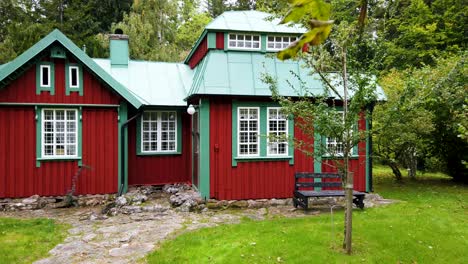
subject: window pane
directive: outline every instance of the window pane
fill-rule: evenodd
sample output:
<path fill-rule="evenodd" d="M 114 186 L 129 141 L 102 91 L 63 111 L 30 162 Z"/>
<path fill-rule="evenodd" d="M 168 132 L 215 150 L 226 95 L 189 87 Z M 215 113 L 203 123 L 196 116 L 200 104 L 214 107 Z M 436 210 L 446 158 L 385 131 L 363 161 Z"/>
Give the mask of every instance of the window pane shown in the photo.
<path fill-rule="evenodd" d="M 53 123 L 51 122 L 44 122 L 44 131 L 47 132 L 52 132 L 54 131 L 53 127 Z"/>
<path fill-rule="evenodd" d="M 76 149 L 75 145 L 67 145 L 67 155 L 76 155 Z"/>
<path fill-rule="evenodd" d="M 65 154 L 65 146 L 63 145 L 56 145 L 55 155 L 60 156 L 64 156 Z"/>
<path fill-rule="evenodd" d="M 76 120 L 75 111 L 67 111 L 67 120 Z"/>
<path fill-rule="evenodd" d="M 44 110 L 44 120 L 53 120 L 53 111 L 51 110 Z"/>
<path fill-rule="evenodd" d="M 71 68 L 71 77 L 70 75 L 71 81 L 71 86 L 74 87 L 78 86 L 78 68 Z"/>
<path fill-rule="evenodd" d="M 49 67 L 41 67 L 41 71 L 42 73 L 41 77 L 42 77 L 41 81 L 41 85 L 44 86 L 48 86 L 50 85 L 49 80 Z"/>
<path fill-rule="evenodd" d="M 55 128 L 56 132 L 64 132 L 65 130 L 65 122 L 56 122 L 56 126 Z"/>
<path fill-rule="evenodd" d="M 55 119 L 58 120 L 65 120 L 65 111 L 63 110 L 56 110 L 55 113 Z"/>
<path fill-rule="evenodd" d="M 44 154 L 47 156 L 52 156 L 53 154 L 53 146 L 51 145 L 48 145 L 44 146 Z"/>

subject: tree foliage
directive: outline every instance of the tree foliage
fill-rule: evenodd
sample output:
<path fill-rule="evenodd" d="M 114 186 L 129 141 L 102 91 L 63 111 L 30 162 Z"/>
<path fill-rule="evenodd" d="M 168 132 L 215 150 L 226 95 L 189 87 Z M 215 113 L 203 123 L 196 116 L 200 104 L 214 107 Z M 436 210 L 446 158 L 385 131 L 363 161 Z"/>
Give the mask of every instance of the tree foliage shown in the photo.
<path fill-rule="evenodd" d="M 124 13 L 130 10 L 131 0 L 118 1 L 112 0 L 90 0 L 82 1 L 60 0 L 5 0 L 0 2 L 0 64 L 13 59 L 37 42 L 55 28 L 58 28 L 80 47 L 86 44 L 87 50 L 89 55 L 95 57 L 104 57 L 107 51 L 102 46 L 101 39 L 97 34 L 107 32 L 110 28 L 111 24 L 122 19 Z"/>
<path fill-rule="evenodd" d="M 466 53 L 445 59 L 436 59 L 436 65 L 402 70 L 393 70 L 384 76 L 381 83 L 388 95 L 388 102 L 377 107 L 375 118 L 375 130 L 376 152 L 383 161 L 392 167 L 398 180 L 402 178 L 397 171 L 398 164 L 409 169 L 409 175 L 415 177 L 417 166 L 429 170 L 443 170 L 459 181 L 466 181 L 468 152 L 468 141 L 466 137 L 466 114 L 467 93 L 466 80 L 467 73 L 466 62 Z"/>

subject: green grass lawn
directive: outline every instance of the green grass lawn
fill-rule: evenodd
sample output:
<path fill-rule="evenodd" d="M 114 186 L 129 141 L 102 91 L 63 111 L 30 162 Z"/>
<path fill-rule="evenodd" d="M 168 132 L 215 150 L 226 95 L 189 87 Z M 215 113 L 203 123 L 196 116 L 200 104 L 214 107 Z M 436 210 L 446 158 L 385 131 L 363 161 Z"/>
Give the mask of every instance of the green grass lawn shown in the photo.
<path fill-rule="evenodd" d="M 66 226 L 55 224 L 53 220 L 45 219 L 39 219 L 23 220 L 11 218 L 0 218 L 0 263 L 30 263 L 48 255 L 48 251 L 52 249 L 56 245 L 65 239 L 65 232 Z"/>
<path fill-rule="evenodd" d="M 225 225 L 214 228 L 209 228 L 183 234 L 172 240 L 164 242 L 158 249 L 147 257 L 148 263 L 329 263 L 468 263 L 468 187 L 451 183 L 448 178 L 441 174 L 420 176 L 417 181 L 406 180 L 403 184 L 395 183 L 388 169 L 379 166 L 375 171 L 375 191 L 387 198 L 400 200 L 401 202 L 387 206 L 354 211 L 353 248 L 352 256 L 343 255 L 341 248 L 343 225 L 343 211 L 339 211 L 334 217 L 335 223 L 333 233 L 330 215 L 326 214 L 315 217 L 295 219 L 277 219 L 265 221 L 256 221 L 246 220 L 237 225 Z"/>

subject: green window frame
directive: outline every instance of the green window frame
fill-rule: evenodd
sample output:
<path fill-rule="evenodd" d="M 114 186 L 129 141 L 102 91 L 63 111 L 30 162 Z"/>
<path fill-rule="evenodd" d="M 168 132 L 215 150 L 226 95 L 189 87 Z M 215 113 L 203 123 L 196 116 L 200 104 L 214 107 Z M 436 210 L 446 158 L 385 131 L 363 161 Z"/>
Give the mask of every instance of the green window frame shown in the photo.
<path fill-rule="evenodd" d="M 181 110 L 167 109 L 156 109 L 152 110 L 145 110 L 141 116 L 137 118 L 136 139 L 136 151 L 137 155 L 144 156 L 167 155 L 175 155 L 182 154 L 182 129 Z M 163 113 L 174 113 L 175 117 L 175 150 L 161 150 L 163 133 L 169 133 L 170 129 L 164 132 L 161 128 L 164 122 L 169 126 L 172 121 L 164 120 L 162 119 Z M 144 150 L 144 143 L 150 144 L 149 148 L 151 149 L 154 145 L 156 150 Z M 144 115 L 147 115 L 152 113 L 151 119 L 145 119 Z M 172 140 L 167 138 L 163 140 L 169 144 Z M 144 138 L 144 133 L 151 137 L 146 140 Z M 145 122 L 151 127 L 144 128 L 144 122 Z M 150 138 L 155 135 L 157 139 Z"/>
<path fill-rule="evenodd" d="M 78 92 L 80 96 L 83 96 L 83 74 L 82 67 L 80 64 L 74 63 L 67 63 L 65 66 L 65 86 L 66 92 L 65 90 L 66 95 L 70 95 L 72 91 L 73 92 Z"/>
<path fill-rule="evenodd" d="M 290 165 L 294 165 L 294 148 L 292 142 L 288 142 L 286 154 L 274 155 L 268 155 L 269 140 L 268 135 L 269 130 L 268 127 L 269 120 L 268 119 L 268 109 L 273 108 L 280 108 L 279 104 L 272 102 L 240 102 L 234 101 L 232 104 L 232 166 L 236 167 L 238 162 L 272 161 L 281 161 L 288 160 Z M 245 109 L 258 109 L 258 121 L 257 128 L 259 132 L 258 137 L 258 153 L 255 155 L 239 155 L 240 126 L 239 111 L 244 108 Z M 294 138 L 294 118 L 288 116 L 287 123 L 287 138 Z"/>
<path fill-rule="evenodd" d="M 36 116 L 36 167 L 41 167 L 41 162 L 62 160 L 63 161 L 78 160 L 78 166 L 82 165 L 82 107 L 77 108 L 54 106 L 35 106 Z M 56 144 L 72 146 L 75 150 L 75 154 L 66 154 L 67 147 L 63 147 L 63 154 L 57 154 Z M 45 145 L 52 147 L 53 155 L 45 155 Z M 74 126 L 74 133 L 67 133 L 69 123 Z M 64 119 L 58 119 L 56 115 L 60 111 L 64 111 Z M 45 115 L 46 111 L 53 114 L 53 118 L 46 120 Z M 53 123 L 51 129 L 46 131 L 45 123 L 47 122 Z M 68 113 L 66 112 L 74 113 L 75 117 L 74 119 L 67 118 Z M 63 140 L 59 143 L 57 142 L 59 136 L 56 134 L 63 134 Z M 47 142 L 46 135 L 52 136 L 52 142 Z M 73 142 L 69 142 L 69 135 L 74 137 Z M 63 123 L 60 130 L 58 127 L 58 122 Z"/>
<path fill-rule="evenodd" d="M 40 95 L 42 91 L 47 91 L 51 94 L 49 95 L 54 95 L 55 93 L 55 66 L 53 62 L 47 62 L 41 61 L 36 64 L 36 95 Z M 44 81 L 47 80 L 47 83 Z"/>

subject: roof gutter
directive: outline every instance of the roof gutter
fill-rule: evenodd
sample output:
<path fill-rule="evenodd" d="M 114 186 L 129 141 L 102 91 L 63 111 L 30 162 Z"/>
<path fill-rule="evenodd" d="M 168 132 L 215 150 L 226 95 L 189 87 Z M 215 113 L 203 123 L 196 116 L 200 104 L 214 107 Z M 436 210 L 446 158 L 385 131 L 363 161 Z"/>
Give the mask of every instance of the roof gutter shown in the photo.
<path fill-rule="evenodd" d="M 120 137 L 121 143 L 121 158 L 120 162 L 121 170 L 120 180 L 121 184 L 118 191 L 118 196 L 120 196 L 123 194 L 125 183 L 124 185 L 125 179 L 125 145 L 125 130 L 129 123 L 142 115 L 143 111 L 141 108 L 137 113 L 122 124 L 120 128 L 121 130 L 121 139 Z"/>

